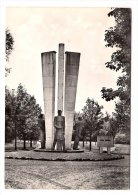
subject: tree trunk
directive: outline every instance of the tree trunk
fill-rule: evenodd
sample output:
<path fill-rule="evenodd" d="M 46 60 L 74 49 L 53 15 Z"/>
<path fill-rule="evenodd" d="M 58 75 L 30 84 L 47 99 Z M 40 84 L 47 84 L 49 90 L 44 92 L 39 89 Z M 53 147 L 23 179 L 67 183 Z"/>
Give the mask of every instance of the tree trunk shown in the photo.
<path fill-rule="evenodd" d="M 23 136 L 23 142 L 24 140 L 23 146 L 24 151 L 26 148 L 26 138 L 24 133 Z"/>
<path fill-rule="evenodd" d="M 16 121 L 15 124 L 15 130 L 14 128 L 15 132 L 15 150 L 17 150 L 17 141 L 16 128 Z"/>
<path fill-rule="evenodd" d="M 115 143 L 115 136 L 113 136 L 113 146 Z"/>
<path fill-rule="evenodd" d="M 91 150 L 91 133 L 90 135 L 90 152 Z"/>
<path fill-rule="evenodd" d="M 30 140 L 30 148 L 32 148 L 32 140 Z"/>
<path fill-rule="evenodd" d="M 84 147 L 84 135 L 83 137 L 83 149 Z"/>

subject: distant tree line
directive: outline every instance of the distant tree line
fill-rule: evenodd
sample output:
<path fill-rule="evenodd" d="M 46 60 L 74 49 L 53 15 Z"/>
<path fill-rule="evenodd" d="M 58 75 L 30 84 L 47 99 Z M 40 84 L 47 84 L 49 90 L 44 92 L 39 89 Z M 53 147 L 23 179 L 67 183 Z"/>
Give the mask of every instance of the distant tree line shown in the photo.
<path fill-rule="evenodd" d="M 38 117 L 41 113 L 41 109 L 39 105 L 39 104 L 36 103 L 36 101 L 35 97 L 27 93 L 26 89 L 21 85 L 23 84 L 19 84 L 17 91 L 12 90 L 12 91 L 7 88 L 9 87 L 6 87 L 5 92 L 5 142 L 7 143 L 13 141 L 11 140 L 15 140 L 15 149 L 17 149 L 17 138 L 21 140 L 23 140 L 23 148 L 26 149 L 26 140 L 30 140 L 30 147 L 32 147 L 32 141 L 34 140 L 38 140 L 40 135 L 39 127 L 38 122 Z"/>
<path fill-rule="evenodd" d="M 108 129 L 105 129 L 113 136 L 114 140 L 117 133 L 118 133 L 117 122 L 116 118 L 112 116 L 111 116 L 106 112 L 104 115 L 102 110 L 104 106 L 100 106 L 97 101 L 96 101 L 93 99 L 87 98 L 86 103 L 81 113 L 79 111 L 78 113 L 76 112 L 74 116 L 74 129 L 77 122 L 79 117 L 81 116 L 83 120 L 84 126 L 83 124 L 83 129 L 81 133 L 81 136 L 80 141 L 83 141 L 83 148 L 85 142 L 89 141 L 89 148 L 91 151 L 92 147 L 91 142 L 97 142 L 97 136 L 99 133 L 99 131 L 104 129 L 104 124 L 105 122 L 110 124 Z M 73 140 L 74 140 L 75 128 L 73 132 L 72 139 Z"/>

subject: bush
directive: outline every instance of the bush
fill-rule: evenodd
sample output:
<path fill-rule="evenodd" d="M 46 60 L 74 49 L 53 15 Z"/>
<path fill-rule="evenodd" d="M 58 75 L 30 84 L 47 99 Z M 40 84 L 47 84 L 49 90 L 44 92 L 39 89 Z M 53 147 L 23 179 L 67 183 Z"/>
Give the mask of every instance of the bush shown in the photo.
<path fill-rule="evenodd" d="M 115 138 L 115 144 L 130 144 L 130 136 L 125 134 L 117 134 Z"/>

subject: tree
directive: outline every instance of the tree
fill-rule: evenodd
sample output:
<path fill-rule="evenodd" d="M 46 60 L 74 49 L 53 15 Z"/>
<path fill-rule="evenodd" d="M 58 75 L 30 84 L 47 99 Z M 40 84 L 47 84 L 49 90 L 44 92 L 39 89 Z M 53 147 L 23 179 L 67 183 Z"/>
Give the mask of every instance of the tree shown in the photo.
<path fill-rule="evenodd" d="M 34 97 L 34 96 L 29 95 L 24 87 L 20 84 L 19 85 L 17 89 L 17 112 L 18 116 L 17 125 L 17 134 L 19 138 L 24 140 L 24 147 L 22 148 L 26 149 L 26 140 L 29 139 L 31 144 L 30 144 L 32 147 L 32 140 L 38 140 L 39 136 L 39 128 L 37 120 L 39 115 L 40 115 L 41 111 L 40 105 L 36 104 L 36 100 Z"/>
<path fill-rule="evenodd" d="M 5 143 L 10 143 L 14 138 L 14 128 L 13 117 L 12 117 L 14 113 L 13 113 L 14 111 L 12 105 L 14 105 L 14 99 L 12 93 L 7 87 L 6 85 L 5 92 Z"/>
<path fill-rule="evenodd" d="M 34 140 L 38 140 L 40 135 L 40 128 L 38 124 L 38 116 L 40 115 L 41 111 L 41 109 L 37 103 L 36 105 L 36 100 L 34 96 L 30 96 L 28 106 L 28 118 L 26 120 L 28 131 L 28 132 L 27 136 L 30 141 L 30 147 L 32 147 L 32 141 Z"/>
<path fill-rule="evenodd" d="M 39 132 L 38 117 L 39 116 L 41 112 L 41 108 L 40 107 L 36 102 L 36 101 L 35 97 L 28 94 L 25 88 L 20 84 L 19 85 L 17 89 L 17 92 L 14 91 L 10 92 L 11 91 L 6 88 L 6 97 L 5 102 L 6 100 L 5 107 L 5 116 L 6 120 L 5 125 L 5 133 L 6 137 L 5 141 L 15 139 L 15 149 L 17 148 L 16 143 L 17 137 L 24 140 L 24 143 L 23 148 L 26 149 L 26 140 L 30 140 L 30 146 L 32 146 L 32 140 L 38 140 L 39 136 Z"/>
<path fill-rule="evenodd" d="M 113 113 L 113 115 L 116 121 L 116 128 L 118 128 L 118 132 L 123 133 L 125 133 L 129 138 L 130 134 L 130 106 L 129 108 L 127 104 L 126 106 L 126 102 L 122 100 L 123 101 L 121 101 L 117 103 L 116 104 L 115 111 L 117 112 Z"/>
<path fill-rule="evenodd" d="M 92 99 L 88 98 L 86 102 L 86 104 L 82 110 L 83 110 L 83 118 L 85 122 L 84 121 L 85 125 L 84 123 L 86 133 L 89 137 L 90 143 L 90 149 L 91 151 L 91 147 L 92 135 L 101 128 L 103 122 L 102 120 L 103 114 L 102 112 L 103 106 L 101 106 L 97 103 L 99 102 L 95 102 L 94 99 Z"/>
<path fill-rule="evenodd" d="M 109 133 L 109 134 L 113 136 L 113 141 L 115 137 L 119 130 L 118 126 L 119 127 L 118 119 L 117 121 L 117 119 L 114 114 L 114 112 L 112 116 L 110 116 L 110 113 L 109 115 L 106 111 L 105 116 L 103 119 L 105 122 L 106 123 L 110 124 L 107 126 L 105 126 L 105 131 L 106 129 Z M 103 130 L 104 128 L 104 123 L 103 125 Z"/>
<path fill-rule="evenodd" d="M 13 51 L 14 41 L 13 37 L 9 29 L 7 27 L 6 32 L 6 46 L 5 50 L 6 56 L 6 61 L 9 61 L 9 57 L 12 51 Z M 10 74 L 10 68 L 5 67 L 6 75 L 6 77 L 9 72 Z"/>
<path fill-rule="evenodd" d="M 111 88 L 107 88 L 103 87 L 101 91 L 102 93 L 102 98 L 103 98 L 107 101 L 114 100 L 117 96 L 119 99 L 117 103 L 116 101 L 116 110 L 115 108 L 116 114 L 116 118 L 118 121 L 119 126 L 124 126 L 129 132 L 130 122 L 130 105 L 131 83 L 131 9 L 125 8 L 115 8 L 110 12 L 109 12 L 108 16 L 113 16 L 115 19 L 116 24 L 115 27 L 110 27 L 107 31 L 106 29 L 105 38 L 106 43 L 107 41 L 106 47 L 115 47 L 117 50 L 113 53 L 111 57 L 111 61 L 105 63 L 106 67 L 116 71 L 121 71 L 121 75 L 117 80 L 117 85 L 118 87 L 115 91 Z M 125 120 L 123 120 L 123 118 L 127 118 L 128 121 L 125 125 Z M 122 110 L 122 112 L 119 111 Z M 122 118 L 121 120 L 119 119 Z M 127 128 L 126 126 L 127 123 Z"/>
<path fill-rule="evenodd" d="M 7 27 L 6 32 L 6 52 L 5 50 L 6 54 L 6 60 L 8 61 L 9 60 L 9 56 L 13 50 L 14 40 L 12 35 L 9 29 Z"/>

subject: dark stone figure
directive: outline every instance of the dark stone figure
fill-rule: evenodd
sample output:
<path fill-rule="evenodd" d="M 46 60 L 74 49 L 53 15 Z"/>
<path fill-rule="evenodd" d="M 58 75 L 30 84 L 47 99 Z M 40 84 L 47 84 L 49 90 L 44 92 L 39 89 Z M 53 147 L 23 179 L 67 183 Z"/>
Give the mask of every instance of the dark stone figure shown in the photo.
<path fill-rule="evenodd" d="M 57 150 L 60 151 L 65 150 L 65 136 L 64 138 L 65 132 L 65 118 L 66 117 L 62 116 L 62 111 L 60 110 L 58 110 L 58 116 L 55 116 L 54 119 L 54 124 L 55 130 L 54 135 L 53 150 L 55 149 L 55 145 L 57 144 Z"/>
<path fill-rule="evenodd" d="M 41 145 L 41 148 L 44 149 L 45 147 L 45 138 L 46 140 L 45 131 L 45 122 L 44 115 L 42 114 L 40 114 L 38 118 L 38 122 L 40 129 Z"/>
<path fill-rule="evenodd" d="M 79 141 L 83 127 L 83 125 L 84 125 L 81 117 L 78 117 L 78 120 L 75 125 L 75 138 L 74 142 L 73 149 L 76 150 L 78 149 Z"/>

